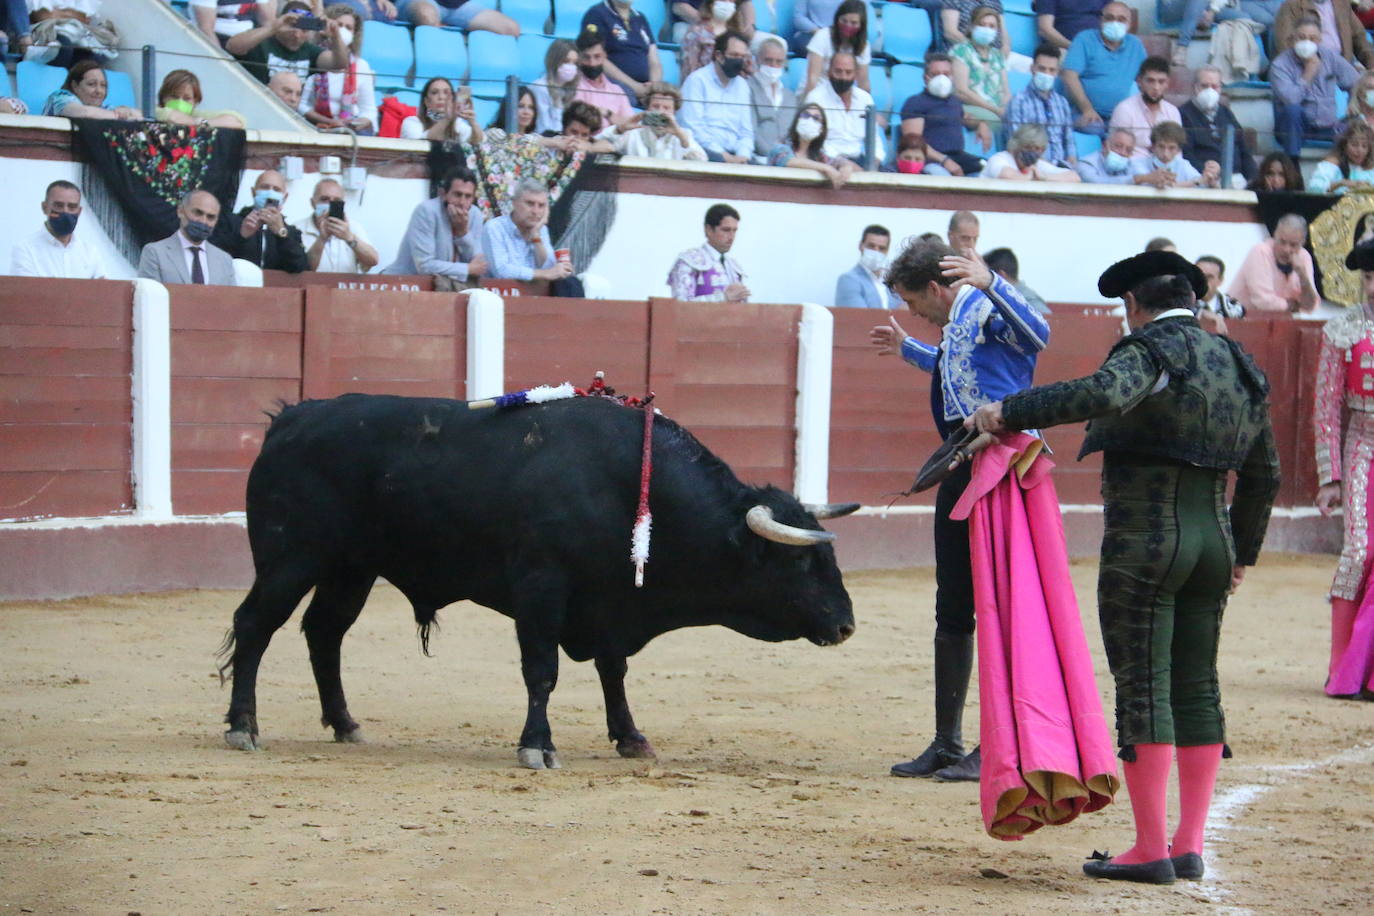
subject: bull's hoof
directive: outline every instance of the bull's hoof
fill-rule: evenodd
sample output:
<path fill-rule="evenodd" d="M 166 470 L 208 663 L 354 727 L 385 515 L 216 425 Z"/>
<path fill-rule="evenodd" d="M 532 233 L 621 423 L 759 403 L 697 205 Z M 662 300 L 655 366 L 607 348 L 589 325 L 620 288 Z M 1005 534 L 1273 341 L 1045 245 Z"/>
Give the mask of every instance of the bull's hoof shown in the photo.
<path fill-rule="evenodd" d="M 519 747 L 517 753 L 518 764 L 522 767 L 535 770 L 541 770 L 546 768 L 545 759 L 545 750 L 538 748 Z"/>
<path fill-rule="evenodd" d="M 543 761 L 547 769 L 558 769 L 562 768 L 556 751 L 546 749 L 543 753 Z"/>
<path fill-rule="evenodd" d="M 225 742 L 230 748 L 245 751 L 254 751 L 262 749 L 256 736 L 247 731 L 229 730 L 224 733 Z"/>
<path fill-rule="evenodd" d="M 336 743 L 366 744 L 367 740 L 362 732 L 360 727 L 355 727 L 346 731 L 342 731 L 336 730 L 334 738 Z"/>
<path fill-rule="evenodd" d="M 641 735 L 635 738 L 622 739 L 617 742 L 616 749 L 619 755 L 624 758 L 645 758 L 652 759 L 656 758 L 656 753 L 649 740 Z"/>

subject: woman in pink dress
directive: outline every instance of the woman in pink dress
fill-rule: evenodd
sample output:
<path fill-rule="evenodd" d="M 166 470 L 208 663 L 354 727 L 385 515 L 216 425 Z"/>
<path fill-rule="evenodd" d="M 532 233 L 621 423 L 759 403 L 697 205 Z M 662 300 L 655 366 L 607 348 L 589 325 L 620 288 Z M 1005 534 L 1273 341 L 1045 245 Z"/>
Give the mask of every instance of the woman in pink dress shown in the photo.
<path fill-rule="evenodd" d="M 1314 415 L 1317 466 L 1321 484 L 1315 503 L 1324 516 L 1339 506 L 1344 506 L 1344 545 L 1330 593 L 1332 612 L 1332 641 L 1326 692 L 1330 696 L 1374 698 L 1374 596 L 1369 587 L 1372 551 L 1368 499 L 1374 488 L 1374 363 L 1374 247 L 1374 242 L 1364 242 L 1352 250 L 1345 261 L 1348 268 L 1361 270 L 1365 302 L 1326 323 L 1322 334 Z M 1342 436 L 1342 407 L 1349 407 L 1349 420 Z"/>

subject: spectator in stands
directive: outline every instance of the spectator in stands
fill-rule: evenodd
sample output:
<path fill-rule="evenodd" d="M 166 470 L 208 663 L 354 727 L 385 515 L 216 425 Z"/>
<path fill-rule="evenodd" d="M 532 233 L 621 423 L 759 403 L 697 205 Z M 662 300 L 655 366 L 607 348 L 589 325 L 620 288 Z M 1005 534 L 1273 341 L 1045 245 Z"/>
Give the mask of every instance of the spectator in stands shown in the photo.
<path fill-rule="evenodd" d="M 416 26 L 425 26 L 459 28 L 466 32 L 484 31 L 519 37 L 520 29 L 516 22 L 490 6 L 483 0 L 392 0 L 397 10 L 398 17 L 409 21 Z"/>
<path fill-rule="evenodd" d="M 1296 165 L 1288 155 L 1280 151 L 1274 151 L 1264 156 L 1258 167 L 1256 176 L 1247 186 L 1247 190 L 1269 192 L 1300 192 L 1304 190 L 1304 182 Z"/>
<path fill-rule="evenodd" d="M 872 55 L 868 37 L 867 7 L 864 0 L 844 0 L 836 9 L 833 22 L 830 27 L 816 30 L 807 46 L 807 73 L 801 94 L 804 98 L 823 80 L 822 74 L 828 71 L 830 61 L 837 50 L 846 51 L 854 55 L 857 66 L 855 81 L 865 91 L 870 91 L 869 68 Z"/>
<path fill-rule="evenodd" d="M 454 285 L 464 287 L 476 284 L 476 279 L 487 272 L 487 260 L 479 249 L 483 217 L 480 209 L 475 205 L 477 178 L 469 169 L 460 166 L 446 173 L 440 181 L 439 195 L 421 203 L 413 211 L 395 261 L 382 272 L 394 275 L 428 274 L 448 279 Z"/>
<path fill-rule="evenodd" d="M 632 115 L 631 99 L 628 90 L 606 76 L 604 66 L 607 59 L 603 40 L 598 30 L 590 28 L 582 31 L 576 42 L 579 55 L 578 66 L 580 72 L 573 98 L 593 105 L 601 111 L 604 119 L 613 124 L 622 124 Z"/>
<path fill-rule="evenodd" d="M 947 230 L 947 239 L 949 246 L 962 255 L 966 251 L 975 251 L 980 237 L 980 222 L 976 214 L 968 210 L 959 210 L 952 214 Z"/>
<path fill-rule="evenodd" d="M 1000 16 L 990 7 L 978 6 L 969 19 L 972 25 L 970 38 L 951 48 L 955 93 L 964 105 L 964 114 L 976 122 L 976 136 L 984 151 L 990 153 L 993 143 L 993 135 L 1001 131 L 1001 121 L 1011 97 L 1006 71 L 1006 55 L 991 44 L 1001 33 Z"/>
<path fill-rule="evenodd" d="M 1073 134 L 1073 111 L 1066 97 L 1054 90 L 1059 71 L 1060 58 L 1058 50 L 1047 42 L 1037 48 L 1033 59 L 1030 83 L 1012 98 L 1006 110 L 1006 130 L 1012 135 L 1024 124 L 1037 124 L 1045 128 L 1048 142 L 1045 158 L 1053 163 L 1073 166 L 1077 160 L 1076 144 Z"/>
<path fill-rule="evenodd" d="M 538 114 L 535 129 L 542 134 L 556 133 L 561 129 L 563 109 L 575 95 L 579 78 L 578 55 L 575 43 L 566 39 L 555 39 L 547 50 L 544 60 L 544 75 L 529 85 L 535 96 Z"/>
<path fill-rule="evenodd" d="M 1126 128 L 1134 133 L 1138 150 L 1150 145 L 1151 130 L 1158 124 L 1167 121 L 1181 124 L 1181 117 L 1178 109 L 1164 97 L 1170 82 L 1170 65 L 1164 58 L 1152 56 L 1145 59 L 1141 64 L 1136 75 L 1137 92 L 1125 98 L 1114 107 L 1109 125 L 1110 129 Z"/>
<path fill-rule="evenodd" d="M 556 258 L 547 225 L 549 213 L 549 189 L 536 179 L 526 177 L 520 180 L 511 191 L 511 212 L 486 222 L 481 233 L 482 251 L 489 265 L 488 275 L 495 279 L 508 279 L 526 282 L 540 280 L 549 282 L 551 295 L 580 298 L 584 294 L 580 282 L 573 276 L 574 268 L 570 260 Z"/>
<path fill-rule="evenodd" d="M 530 88 L 522 85 L 517 90 L 516 116 L 515 133 L 520 135 L 529 134 L 537 135 L 535 128 L 538 120 L 538 106 L 534 94 Z M 487 131 L 498 130 L 505 132 L 507 116 L 507 97 L 503 96 L 496 112 L 486 129 Z"/>
<path fill-rule="evenodd" d="M 1177 253 L 1177 246 L 1172 240 L 1166 237 L 1155 237 L 1148 241 L 1143 250 L 1145 253 L 1161 251 Z"/>
<path fill-rule="evenodd" d="M 1258 243 L 1250 250 L 1227 291 L 1243 305 L 1247 313 L 1312 311 L 1320 300 L 1315 288 L 1312 256 L 1304 247 L 1307 236 L 1307 221 L 1301 215 L 1289 213 L 1278 219 L 1271 239 Z"/>
<path fill-rule="evenodd" d="M 681 95 L 677 88 L 667 83 L 658 82 L 647 85 L 646 110 L 631 117 L 624 129 L 619 130 L 614 142 L 618 153 L 626 155 L 672 160 L 706 161 L 707 157 L 705 152 L 692 136 L 691 132 L 679 124 L 676 116 L 682 105 Z"/>
<path fill-rule="evenodd" d="M 155 113 L 158 120 L 179 125 L 200 125 L 225 128 L 242 129 L 247 126 L 242 116 L 233 111 L 210 111 L 197 109 L 203 98 L 199 80 L 195 74 L 185 69 L 176 69 L 167 74 L 158 92 L 158 106 Z"/>
<path fill-rule="evenodd" d="M 14 0 L 10 6 L 17 6 L 16 17 L 22 15 L 28 18 L 28 49 L 23 53 L 26 60 L 66 69 L 83 59 L 95 59 L 103 63 L 111 62 L 118 57 L 121 42 L 117 26 L 104 14 L 102 0 Z"/>
<path fill-rule="evenodd" d="M 681 45 L 680 72 L 684 81 L 689 74 L 712 63 L 715 55 L 716 43 L 722 34 L 733 33 L 745 37 L 742 28 L 742 12 L 733 0 L 701 0 L 699 21 L 684 34 Z"/>
<path fill-rule="evenodd" d="M 1215 22 L 1234 20 L 1249 20 L 1255 22 L 1266 32 L 1274 22 L 1283 0 L 1239 0 L 1235 3 L 1218 4 L 1208 0 L 1176 0 L 1168 4 L 1161 2 L 1161 10 L 1171 8 L 1176 16 L 1181 9 L 1181 17 L 1178 37 L 1175 42 L 1172 62 L 1174 66 L 1185 67 L 1187 63 L 1187 50 L 1196 32 L 1210 30 Z"/>
<path fill-rule="evenodd" d="M 274 18 L 274 0 L 189 0 L 189 10 L 197 27 L 212 42 L 223 45 L 225 40 L 257 27 L 269 26 Z"/>
<path fill-rule="evenodd" d="M 37 232 L 15 245 L 12 251 L 10 275 L 73 279 L 99 279 L 108 275 L 106 262 L 84 236 L 78 238 L 75 233 L 82 210 L 80 189 L 72 182 L 57 180 L 48 185 L 41 208 L 46 220 Z"/>
<path fill-rule="evenodd" d="M 787 60 L 785 43 L 773 36 L 762 41 L 756 56 L 758 63 L 755 74 L 748 78 L 751 100 L 754 137 L 754 156 L 765 160 L 777 144 L 782 141 L 797 112 L 798 97 L 783 84 Z"/>
<path fill-rule="evenodd" d="M 993 155 L 986 161 L 982 177 L 1010 180 L 1039 181 L 1074 183 L 1080 182 L 1081 178 L 1074 169 L 1057 165 L 1045 157 L 1048 145 L 1047 132 L 1041 124 L 1022 124 L 1008 141 L 1007 149 Z"/>
<path fill-rule="evenodd" d="M 1102 7 L 1100 28 L 1080 31 L 1073 39 L 1062 63 L 1061 82 L 1070 100 L 1080 113 L 1076 123 L 1077 129 L 1101 134 L 1117 105 L 1130 94 L 1133 76 L 1147 57 L 1145 49 L 1139 38 L 1128 33 L 1131 15 L 1129 6 L 1119 0 L 1112 0 Z"/>
<path fill-rule="evenodd" d="M 363 23 L 352 9 L 344 4 L 333 4 L 326 9 L 326 17 L 337 24 L 339 42 L 349 50 L 347 60 L 342 69 L 316 73 L 307 80 L 299 109 L 303 116 L 322 130 L 346 127 L 357 135 L 374 136 L 379 122 L 374 76 L 371 66 L 360 55 L 363 39 Z"/>
<path fill-rule="evenodd" d="M 243 64 L 249 73 L 265 84 L 277 73 L 287 71 L 295 73 L 303 84 L 313 70 L 332 70 L 341 68 L 347 59 L 349 51 L 348 43 L 340 33 L 340 24 L 334 20 L 325 20 L 323 31 L 308 31 L 297 27 L 302 18 L 314 18 L 309 0 L 290 0 L 284 5 L 282 15 L 259 26 L 235 34 L 225 42 L 225 49 Z M 329 47 L 322 47 L 310 41 L 308 37 L 322 37 Z"/>
<path fill-rule="evenodd" d="M 1134 133 L 1126 129 L 1120 129 L 1109 132 L 1102 148 L 1089 155 L 1079 159 L 1076 168 L 1083 181 L 1089 183 L 1134 184 L 1134 176 L 1131 171 L 1131 164 L 1135 151 Z"/>
<path fill-rule="evenodd" d="M 1042 297 L 1019 279 L 1019 260 L 1010 248 L 1001 247 L 990 251 L 982 256 L 987 268 L 1014 286 L 1026 302 L 1043 314 L 1049 314 L 1051 310 Z"/>
<path fill-rule="evenodd" d="M 1170 121 L 1162 121 L 1150 131 L 1150 156 L 1133 158 L 1131 165 L 1133 183 L 1150 185 L 1158 189 L 1195 187 L 1218 188 L 1220 179 L 1220 165 L 1215 161 L 1208 161 L 1201 172 L 1194 168 L 1181 153 L 1186 134 L 1178 123 Z"/>
<path fill-rule="evenodd" d="M 1291 48 L 1299 39 L 1296 34 L 1306 19 L 1316 20 L 1318 24 L 1318 36 L 1315 40 L 1320 47 L 1352 64 L 1357 62 L 1364 68 L 1374 67 L 1374 49 L 1362 23 L 1356 17 L 1352 3 L 1347 0 L 1284 0 L 1275 17 L 1273 27 L 1273 46 L 1277 48 Z"/>
<path fill-rule="evenodd" d="M 444 127 L 452 121 L 455 110 L 455 94 L 451 83 L 445 77 L 432 77 L 424 84 L 416 114 L 405 118 L 400 125 L 399 137 L 405 139 L 443 139 L 446 131 Z"/>
<path fill-rule="evenodd" d="M 1298 159 L 1304 138 L 1332 139 L 1338 119 L 1335 97 L 1336 87 L 1349 90 L 1360 76 L 1353 66 L 1337 53 L 1320 45 L 1322 26 L 1317 18 L 1304 18 L 1292 32 L 1287 49 L 1274 58 L 1270 68 L 1276 140 L 1291 158 Z"/>
<path fill-rule="evenodd" d="M 1364 70 L 1350 91 L 1346 114 L 1347 121 L 1354 119 L 1360 119 L 1374 127 L 1374 71 Z M 1371 12 L 1374 13 L 1374 0 L 1370 0 L 1371 4 Z"/>
<path fill-rule="evenodd" d="M 858 263 L 838 278 L 834 299 L 834 306 L 896 310 L 904 307 L 901 299 L 886 285 L 885 278 L 887 259 L 891 239 L 889 230 L 882 225 L 868 225 L 861 234 Z"/>
<path fill-rule="evenodd" d="M 126 106 L 108 107 L 106 100 L 108 88 L 106 77 L 98 61 L 86 59 L 72 66 L 62 87 L 49 95 L 42 110 L 43 115 L 76 118 L 135 120 L 141 119 L 141 112 Z"/>
<path fill-rule="evenodd" d="M 268 82 L 268 89 L 293 112 L 297 111 L 303 91 L 303 84 L 301 78 L 292 70 L 282 70 L 272 75 Z"/>
<path fill-rule="evenodd" d="M 227 218 L 227 231 L 221 243 L 232 257 L 246 260 L 262 268 L 297 273 L 307 270 L 307 261 L 300 231 L 286 222 L 283 209 L 288 194 L 285 178 L 280 172 L 270 169 L 262 172 L 253 184 L 253 203 Z"/>
<path fill-rule="evenodd" d="M 229 254 L 209 241 L 220 216 L 221 205 L 213 194 L 203 189 L 193 189 L 183 195 L 177 208 L 180 230 L 167 238 L 145 245 L 142 250 L 137 272 L 137 277 L 155 280 L 164 284 L 236 285 L 233 265 Z"/>
<path fill-rule="evenodd" d="M 1010 54 L 1010 41 L 1006 31 L 1003 0 L 942 0 L 940 14 L 940 32 L 936 39 L 946 47 L 951 48 L 968 40 L 971 35 L 974 24 L 971 20 L 975 10 L 986 8 L 993 10 L 1001 21 L 999 33 L 991 44 L 1005 55 Z"/>
<path fill-rule="evenodd" d="M 777 144 L 768 159 L 768 165 L 809 169 L 819 172 L 826 177 L 834 188 L 840 188 L 858 168 L 854 162 L 844 157 L 832 157 L 825 152 L 824 148 L 827 137 L 827 121 L 825 111 L 818 103 L 808 102 L 798 111 L 785 140 Z"/>
<path fill-rule="evenodd" d="M 866 124 L 874 100 L 869 93 L 854 84 L 857 67 L 855 57 L 849 52 L 841 51 L 832 55 L 827 79 L 815 88 L 806 98 L 806 103 L 818 103 L 826 112 L 827 129 L 822 151 L 829 157 L 844 157 L 856 163 L 863 163 L 865 159 Z M 879 140 L 874 147 L 875 162 L 881 163 L 885 154 L 885 145 Z M 882 138 L 881 126 L 877 132 L 877 137 Z"/>
<path fill-rule="evenodd" d="M 1311 193 L 1324 193 L 1343 194 L 1350 190 L 1374 191 L 1374 129 L 1362 120 L 1356 120 L 1351 122 L 1335 143 L 1330 153 L 1317 165 L 1308 181 L 1306 190 Z"/>
<path fill-rule="evenodd" d="M 7 114 L 24 115 L 29 113 L 27 106 L 22 100 L 16 97 L 10 97 L 0 96 L 0 114 Z"/>
<path fill-rule="evenodd" d="M 23 57 L 32 43 L 30 18 L 30 12 L 25 0 L 5 0 L 0 5 L 0 28 L 4 33 L 0 38 L 0 49 L 4 49 L 8 45 L 8 51 Z"/>
<path fill-rule="evenodd" d="M 1245 309 L 1241 303 L 1220 289 L 1225 275 L 1225 264 L 1220 258 L 1210 255 L 1204 255 L 1194 262 L 1207 280 L 1207 296 L 1199 301 L 1199 312 L 1206 311 L 1224 318 L 1237 318 L 1245 316 Z M 1225 333 L 1224 327 L 1219 333 Z"/>
<path fill-rule="evenodd" d="M 404 21 L 398 23 L 398 10 L 393 0 L 338 0 L 353 9 L 365 21 L 377 21 L 404 25 Z"/>
<path fill-rule="evenodd" d="M 1034 0 L 1032 8 L 1037 17 L 1037 30 L 1041 39 L 1057 48 L 1066 49 L 1079 34 L 1095 30 L 1099 27 L 1101 14 L 1107 0 Z"/>
<path fill-rule="evenodd" d="M 294 225 L 301 238 L 309 271 L 365 274 L 380 261 L 377 251 L 368 241 L 361 225 L 356 219 L 349 220 L 344 213 L 345 196 L 343 186 L 334 178 L 322 178 L 316 185 L 311 198 L 313 213 Z"/>
<path fill-rule="evenodd" d="M 880 171 L 892 172 L 904 174 L 921 174 L 924 170 L 926 163 L 926 151 L 927 145 L 923 135 L 915 133 L 903 133 L 899 139 L 895 156 L 893 162 L 882 167 Z"/>
<path fill-rule="evenodd" d="M 923 135 L 927 142 L 924 174 L 958 176 L 978 173 L 983 167 L 982 160 L 965 151 L 963 129 L 966 123 L 974 127 L 972 119 L 966 119 L 963 106 L 953 95 L 953 66 L 950 56 L 941 52 L 928 52 L 925 58 L 925 89 L 907 99 L 901 110 L 901 130 L 903 134 L 912 133 Z"/>
<path fill-rule="evenodd" d="M 599 109 L 584 102 L 574 100 L 564 108 L 562 120 L 562 133 L 554 138 L 548 145 L 568 153 L 582 152 L 589 154 L 614 152 L 614 146 L 610 141 L 601 137 L 605 126 Z"/>
<path fill-rule="evenodd" d="M 728 204 L 718 203 L 711 206 L 706 213 L 704 226 L 706 242 L 698 247 L 682 252 L 675 261 L 667 278 L 673 298 L 689 301 L 747 301 L 750 294 L 748 287 L 743 283 L 744 275 L 737 262 L 727 256 L 734 243 L 740 220 L 739 213 Z"/>
<path fill-rule="evenodd" d="M 790 41 L 793 51 L 799 55 L 806 54 L 809 42 L 817 30 L 827 28 L 834 22 L 836 10 L 843 0 L 797 0 L 793 9 L 792 35 Z M 786 27 L 784 23 L 779 23 L 779 31 L 784 31 Z M 872 15 L 866 17 L 871 21 Z"/>
<path fill-rule="evenodd" d="M 1206 66 L 1196 69 L 1194 76 L 1194 96 L 1178 109 L 1187 137 L 1183 152 L 1185 157 L 1195 168 L 1202 169 L 1208 161 L 1220 162 L 1224 159 L 1226 127 L 1232 128 L 1234 138 L 1232 149 L 1233 170 L 1249 182 L 1256 173 L 1255 162 L 1248 148 L 1244 131 L 1231 109 L 1221 98 L 1221 73 L 1216 67 Z M 1229 186 L 1230 176 L 1223 176 L 1223 184 Z"/>
<path fill-rule="evenodd" d="M 712 161 L 747 164 L 754 148 L 753 119 L 749 85 L 741 75 L 749 58 L 748 42 L 741 35 L 727 31 L 716 39 L 714 58 L 710 66 L 700 68 L 687 76 L 682 85 L 683 106 L 679 120 L 686 124 Z"/>
<path fill-rule="evenodd" d="M 662 81 L 663 72 L 655 37 L 646 15 L 634 9 L 630 0 L 602 0 L 587 10 L 582 21 L 582 30 L 586 31 L 594 27 L 603 38 L 607 58 L 604 64 L 606 74 L 612 79 L 628 88 L 637 97 L 643 97 L 650 82 Z"/>

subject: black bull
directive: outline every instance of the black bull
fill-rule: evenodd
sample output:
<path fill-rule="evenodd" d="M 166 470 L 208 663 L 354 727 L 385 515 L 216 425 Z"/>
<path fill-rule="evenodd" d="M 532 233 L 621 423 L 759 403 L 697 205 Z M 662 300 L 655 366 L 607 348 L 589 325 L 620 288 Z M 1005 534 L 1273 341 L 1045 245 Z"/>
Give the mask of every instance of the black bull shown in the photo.
<path fill-rule="evenodd" d="M 361 741 L 359 726 L 348 712 L 340 675 L 340 646 L 379 575 L 388 579 L 411 603 L 424 647 L 439 608 L 467 598 L 515 620 L 529 707 L 517 754 L 526 767 L 558 766 L 546 709 L 557 679 L 559 646 L 575 661 L 594 659 L 602 683 L 610 739 L 623 757 L 653 756 L 652 746 L 635 726 L 625 695 L 626 659 L 659 634 L 684 627 L 720 624 L 760 640 L 808 639 L 818 645 L 839 644 L 854 632 L 852 607 L 826 533 L 815 520 L 853 510 L 851 506 L 809 510 L 783 490 L 747 486 L 686 430 L 661 415 L 654 420 L 650 506 L 653 516 L 652 551 L 643 588 L 635 589 L 628 547 L 639 495 L 643 414 L 603 399 L 580 398 L 512 409 L 471 409 L 459 401 L 354 394 L 287 407 L 273 420 L 248 480 L 247 526 L 257 578 L 235 615 L 224 649 L 234 678 L 225 740 L 235 748 L 257 748 L 256 675 L 271 637 L 312 587 L 316 590 L 301 620 L 327 726 L 339 741 Z"/>

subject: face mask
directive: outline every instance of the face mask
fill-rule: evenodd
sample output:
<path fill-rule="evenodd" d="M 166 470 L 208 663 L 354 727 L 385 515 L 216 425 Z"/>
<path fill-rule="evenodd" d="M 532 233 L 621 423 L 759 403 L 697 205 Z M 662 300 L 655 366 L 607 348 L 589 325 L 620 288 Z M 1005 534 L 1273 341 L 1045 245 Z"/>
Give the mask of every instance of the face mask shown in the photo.
<path fill-rule="evenodd" d="M 79 214 L 64 212 L 51 217 L 47 220 L 47 224 L 53 234 L 57 237 L 66 237 L 72 234 L 77 224 Z"/>
<path fill-rule="evenodd" d="M 432 109 L 426 109 L 426 115 L 431 122 L 439 122 L 450 116 L 448 112 Z"/>
<path fill-rule="evenodd" d="M 1213 111 L 1219 106 L 1220 94 L 1218 90 L 1209 87 L 1201 90 L 1195 95 L 1195 100 L 1199 108 L 1207 113 Z"/>
<path fill-rule="evenodd" d="M 953 86 L 951 77 L 941 74 L 929 78 L 926 83 L 926 88 L 928 93 L 933 96 L 941 99 L 946 98 L 951 94 Z"/>
<path fill-rule="evenodd" d="M 860 263 L 869 271 L 876 274 L 886 266 L 887 258 L 884 253 L 873 249 L 863 249 L 860 255 Z"/>
<path fill-rule="evenodd" d="M 339 29 L 338 34 L 339 38 L 345 46 L 351 48 L 354 37 L 354 31 L 345 27 Z"/>
<path fill-rule="evenodd" d="M 604 68 L 600 65 L 593 66 L 587 65 L 579 65 L 578 68 L 584 77 L 590 81 L 595 81 L 601 78 Z"/>
<path fill-rule="evenodd" d="M 1119 21 L 1111 21 L 1103 25 L 1101 31 L 1104 38 L 1109 41 L 1114 42 L 1119 42 L 1126 36 L 1128 29 L 1127 24 Z"/>
<path fill-rule="evenodd" d="M 1317 46 L 1316 42 L 1309 40 L 1301 40 L 1296 42 L 1293 48 L 1295 55 L 1304 60 L 1312 58 L 1317 53 Z"/>
<path fill-rule="evenodd" d="M 850 90 L 854 84 L 854 80 L 850 79 L 840 80 L 842 79 L 831 78 L 830 81 L 833 89 L 837 95 L 842 96 Z"/>
<path fill-rule="evenodd" d="M 1041 92 L 1047 92 L 1053 89 L 1056 79 L 1055 75 L 1041 72 L 1037 72 L 1032 75 L 1032 82 L 1035 89 Z"/>
<path fill-rule="evenodd" d="M 838 26 L 838 30 L 840 35 L 847 38 L 851 38 L 859 33 L 859 26 L 855 24 L 850 24 L 846 23 Z"/>
<path fill-rule="evenodd" d="M 724 58 L 721 63 L 721 67 L 727 79 L 732 79 L 740 75 L 743 70 L 745 62 L 741 59 L 733 58 Z"/>
<path fill-rule="evenodd" d="M 736 11 L 736 3 L 729 0 L 719 0 L 712 6 L 712 17 L 717 21 L 724 22 L 733 17 Z"/>
<path fill-rule="evenodd" d="M 1109 173 L 1119 173 L 1124 171 L 1127 167 L 1129 163 L 1129 159 L 1113 150 L 1108 150 L 1104 158 L 1104 162 L 1106 169 Z"/>
<path fill-rule="evenodd" d="M 163 107 L 189 115 L 193 112 L 193 103 L 182 99 L 168 99 Z"/>
<path fill-rule="evenodd" d="M 981 46 L 990 46 L 997 37 L 997 31 L 995 28 L 986 26 L 975 26 L 971 33 L 971 38 L 974 44 Z"/>
<path fill-rule="evenodd" d="M 783 67 L 760 66 L 759 71 L 763 78 L 768 82 L 776 84 L 780 81 L 785 71 Z"/>
<path fill-rule="evenodd" d="M 572 81 L 577 75 L 579 69 L 576 64 L 566 62 L 558 66 L 555 72 L 556 79 L 561 85 Z"/>
<path fill-rule="evenodd" d="M 198 243 L 203 242 L 211 236 L 213 229 L 211 225 L 202 221 L 193 220 L 189 220 L 183 229 L 184 234 L 190 241 Z"/>
<path fill-rule="evenodd" d="M 797 123 L 796 130 L 799 137 L 805 140 L 812 140 L 819 136 L 821 129 L 821 125 L 819 121 L 813 118 L 800 118 Z"/>
<path fill-rule="evenodd" d="M 1039 159 L 1039 155 L 1035 151 L 1022 149 L 1015 153 L 1015 160 L 1020 168 L 1027 169 L 1033 166 Z"/>
<path fill-rule="evenodd" d="M 317 219 L 323 219 L 329 212 L 330 206 L 328 202 L 321 202 L 314 205 L 314 214 Z"/>
<path fill-rule="evenodd" d="M 284 197 L 281 193 L 266 189 L 255 191 L 254 200 L 254 209 L 261 210 L 269 206 L 273 206 L 280 207 Z"/>

